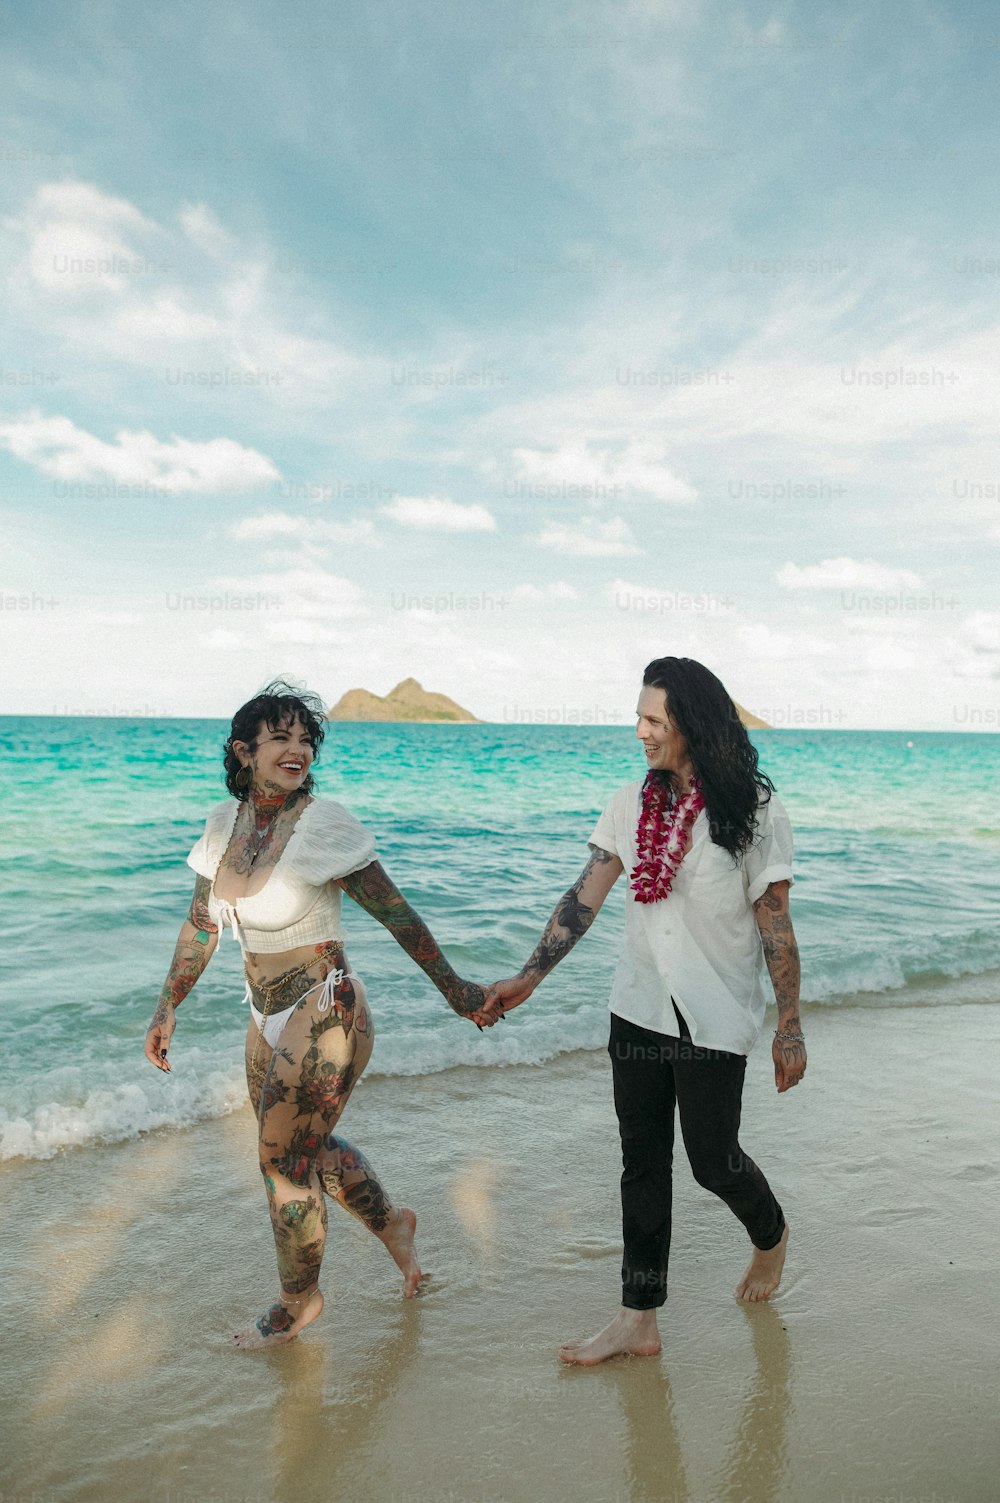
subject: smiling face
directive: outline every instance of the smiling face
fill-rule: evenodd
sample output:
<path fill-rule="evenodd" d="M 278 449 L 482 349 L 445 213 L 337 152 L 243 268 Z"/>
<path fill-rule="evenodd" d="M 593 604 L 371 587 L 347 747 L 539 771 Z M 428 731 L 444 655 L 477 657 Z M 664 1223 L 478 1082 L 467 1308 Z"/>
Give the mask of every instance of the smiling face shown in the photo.
<path fill-rule="evenodd" d="M 301 721 L 283 722 L 273 731 L 263 719 L 258 726 L 256 736 L 257 744 L 256 751 L 251 754 L 247 743 L 238 741 L 233 742 L 233 749 L 243 766 L 250 766 L 253 773 L 253 787 L 256 798 L 273 799 L 286 797 L 301 787 L 308 776 L 314 757 L 307 728 Z"/>
<path fill-rule="evenodd" d="M 670 719 L 667 697 L 663 689 L 644 685 L 638 699 L 636 734 L 645 749 L 647 769 L 671 773 L 679 785 L 686 786 L 694 774 L 694 767 L 690 760 L 686 739 Z"/>

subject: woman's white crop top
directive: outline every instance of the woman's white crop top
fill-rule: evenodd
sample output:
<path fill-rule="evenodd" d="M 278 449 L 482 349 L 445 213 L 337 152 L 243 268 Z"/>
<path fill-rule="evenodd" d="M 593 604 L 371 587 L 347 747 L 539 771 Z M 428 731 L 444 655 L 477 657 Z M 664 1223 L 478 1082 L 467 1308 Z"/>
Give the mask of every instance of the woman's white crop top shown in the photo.
<path fill-rule="evenodd" d="M 221 930 L 230 925 L 244 952 L 276 953 L 326 941 L 341 941 L 341 891 L 333 880 L 363 868 L 377 859 L 374 839 L 368 830 L 338 802 L 317 798 L 302 811 L 275 866 L 261 891 L 233 902 L 216 898 L 214 891 L 216 872 L 229 844 L 241 802 L 229 798 L 210 810 L 204 831 L 186 859 L 188 866 L 212 883 L 208 913 Z"/>

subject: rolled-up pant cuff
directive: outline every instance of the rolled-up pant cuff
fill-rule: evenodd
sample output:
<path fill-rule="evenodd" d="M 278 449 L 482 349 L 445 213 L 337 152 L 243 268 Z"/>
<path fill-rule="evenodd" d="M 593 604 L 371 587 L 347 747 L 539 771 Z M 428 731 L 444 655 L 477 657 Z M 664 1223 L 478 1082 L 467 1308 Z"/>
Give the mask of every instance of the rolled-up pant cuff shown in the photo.
<path fill-rule="evenodd" d="M 622 1303 L 625 1308 L 640 1310 L 658 1308 L 664 1304 L 667 1298 L 666 1271 L 660 1271 L 645 1273 L 623 1270 L 622 1279 Z"/>
<path fill-rule="evenodd" d="M 754 1245 L 758 1250 L 765 1251 L 771 1250 L 780 1242 L 785 1230 L 786 1223 L 782 1213 L 777 1232 L 769 1239 L 751 1239 Z"/>

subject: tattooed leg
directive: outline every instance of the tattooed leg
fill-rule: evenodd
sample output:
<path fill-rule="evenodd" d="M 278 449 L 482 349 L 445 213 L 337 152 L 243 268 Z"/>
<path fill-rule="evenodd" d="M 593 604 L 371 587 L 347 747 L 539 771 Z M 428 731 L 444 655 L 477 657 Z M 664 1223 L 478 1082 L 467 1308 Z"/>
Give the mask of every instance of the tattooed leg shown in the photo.
<path fill-rule="evenodd" d="M 321 1181 L 326 1192 L 367 1227 L 387 1248 L 403 1275 L 405 1298 L 417 1294 L 423 1277 L 414 1247 L 416 1214 L 407 1207 L 394 1207 L 366 1156 L 343 1137 L 330 1132 L 319 1160 Z"/>
<path fill-rule="evenodd" d="M 338 1006 L 320 1014 L 317 992 L 294 1009 L 271 1056 L 260 1099 L 259 1120 L 260 1165 L 268 1198 L 282 1291 L 278 1303 L 234 1339 L 245 1350 L 292 1338 L 323 1310 L 317 1285 L 327 1231 L 324 1188 L 371 1227 L 403 1270 L 405 1293 L 414 1293 L 421 1275 L 411 1248 L 415 1218 L 410 1210 L 392 1208 L 378 1181 L 354 1160 L 346 1166 L 340 1146 L 330 1147 L 334 1129 L 353 1088 L 372 1054 L 372 1028 L 362 991 L 349 1010 L 346 995 L 337 996 Z M 344 1026 L 347 1011 L 353 1011 L 352 1027 Z M 380 1231 L 374 1223 L 388 1217 Z"/>
<path fill-rule="evenodd" d="M 392 1220 L 394 1209 L 374 1170 L 364 1154 L 345 1139 L 332 1132 L 325 1139 L 324 1148 L 318 1159 L 318 1164 L 321 1182 L 326 1193 L 358 1218 L 374 1233 L 381 1233 Z"/>
<path fill-rule="evenodd" d="M 259 1117 L 263 1079 L 266 1079 L 273 1050 L 266 1040 L 260 1039 L 258 1028 L 251 1017 L 248 1027 L 245 1046 L 245 1067 L 248 1095 L 254 1110 Z M 257 1054 L 257 1069 L 253 1070 L 252 1065 L 255 1049 Z M 262 1078 L 260 1071 L 265 1072 Z"/>
<path fill-rule="evenodd" d="M 331 1131 L 317 1160 L 321 1182 L 328 1195 L 361 1221 L 387 1248 L 403 1275 L 405 1298 L 418 1293 L 422 1275 L 414 1245 L 416 1215 L 408 1207 L 394 1207 L 370 1162 L 358 1148 Z M 374 1043 L 374 1031 L 364 986 L 359 977 L 348 974 L 337 988 L 336 998 L 349 1014 L 356 1037 L 356 1047 L 367 1061 Z"/>

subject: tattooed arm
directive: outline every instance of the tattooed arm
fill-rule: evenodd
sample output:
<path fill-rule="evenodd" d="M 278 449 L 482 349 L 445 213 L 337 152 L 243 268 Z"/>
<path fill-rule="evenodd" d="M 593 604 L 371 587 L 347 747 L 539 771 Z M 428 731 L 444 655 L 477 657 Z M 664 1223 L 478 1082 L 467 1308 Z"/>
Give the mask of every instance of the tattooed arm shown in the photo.
<path fill-rule="evenodd" d="M 163 1071 L 170 1072 L 167 1054 L 175 1023 L 175 1009 L 190 991 L 210 959 L 218 943 L 218 928 L 210 918 L 208 900 L 212 885 L 206 877 L 197 876 L 188 916 L 180 930 L 173 958 L 146 1036 L 145 1053 L 150 1062 Z"/>
<path fill-rule="evenodd" d="M 765 893 L 753 905 L 756 920 L 778 1008 L 778 1031 L 788 1033 L 802 1033 L 799 1010 L 800 966 L 798 949 L 790 917 L 788 898 L 790 884 L 786 880 L 769 884 Z M 804 1042 L 774 1038 L 772 1048 L 777 1088 L 780 1093 L 801 1081 L 806 1067 L 806 1051 Z"/>
<path fill-rule="evenodd" d="M 573 947 L 589 928 L 615 882 L 625 869 L 618 856 L 592 845 L 590 858 L 577 880 L 557 904 L 533 953 L 516 977 L 491 986 L 488 1010 L 495 1016 L 499 1016 L 527 999 L 548 973 Z"/>
<path fill-rule="evenodd" d="M 444 956 L 426 925 L 388 876 L 379 862 L 375 861 L 368 866 L 339 879 L 339 884 L 347 894 L 390 932 L 399 944 L 436 986 L 457 1014 L 469 1017 L 483 1005 L 484 995 L 482 988 L 459 977 Z"/>

